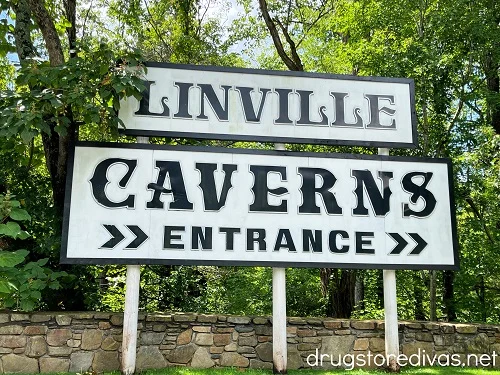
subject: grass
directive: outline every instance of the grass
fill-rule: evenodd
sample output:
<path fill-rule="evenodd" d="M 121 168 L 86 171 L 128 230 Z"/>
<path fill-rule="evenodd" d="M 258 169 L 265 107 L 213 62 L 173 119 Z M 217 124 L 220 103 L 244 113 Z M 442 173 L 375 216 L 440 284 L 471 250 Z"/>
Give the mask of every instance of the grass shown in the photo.
<path fill-rule="evenodd" d="M 272 375 L 272 371 L 268 370 L 259 370 L 253 369 L 243 370 L 232 368 L 200 369 L 195 369 L 184 367 L 171 367 L 159 370 L 150 370 L 139 373 L 141 375 L 233 375 L 237 374 L 246 375 Z M 430 375 L 500 375 L 500 370 L 481 368 L 438 367 L 403 367 L 401 373 L 404 374 Z M 289 370 L 288 375 L 383 375 L 388 373 L 382 370 L 363 370 L 359 369 L 353 370 L 315 370 L 304 369 L 300 370 Z M 102 375 L 119 375 L 119 372 L 109 372 Z M 69 375 L 66 373 L 53 373 L 45 375 Z M 78 375 L 92 375 L 92 373 L 87 372 Z M 34 374 L 23 374 L 26 375 L 36 375 Z"/>

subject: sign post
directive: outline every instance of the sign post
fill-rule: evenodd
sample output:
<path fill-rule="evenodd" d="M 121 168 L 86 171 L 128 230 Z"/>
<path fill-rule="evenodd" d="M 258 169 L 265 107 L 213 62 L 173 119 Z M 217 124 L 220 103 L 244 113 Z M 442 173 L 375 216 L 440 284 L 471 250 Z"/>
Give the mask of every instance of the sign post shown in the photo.
<path fill-rule="evenodd" d="M 387 269 L 383 271 L 384 310 L 385 318 L 385 351 L 387 360 L 387 365 L 390 371 L 399 371 L 399 366 L 396 360 L 397 360 L 399 353 L 399 338 L 398 327 L 397 304 L 396 273 L 396 271 Z M 389 155 L 389 149 L 385 148 L 378 148 L 378 155 Z"/>
<path fill-rule="evenodd" d="M 131 375 L 135 373 L 136 356 L 137 336 L 138 315 L 139 305 L 140 277 L 140 265 L 127 265 L 125 299 L 123 330 L 121 367 L 121 371 L 123 375 Z M 146 137 L 137 137 L 137 143 L 141 144 L 145 144 L 149 143 L 149 139 Z"/>
<path fill-rule="evenodd" d="M 279 374 L 287 374 L 287 331 L 286 308 L 286 273 L 285 268 L 277 267 L 273 267 L 272 278 L 273 302 L 273 372 Z M 282 151 L 286 150 L 284 144 L 276 143 L 275 146 L 275 150 Z"/>

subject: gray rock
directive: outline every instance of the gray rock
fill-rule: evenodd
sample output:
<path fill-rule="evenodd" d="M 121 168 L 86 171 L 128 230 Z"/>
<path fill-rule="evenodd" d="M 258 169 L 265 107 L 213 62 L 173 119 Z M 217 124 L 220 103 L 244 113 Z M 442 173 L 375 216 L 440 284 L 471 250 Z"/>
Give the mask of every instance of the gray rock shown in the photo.
<path fill-rule="evenodd" d="M 120 343 L 119 343 L 110 336 L 107 336 L 102 342 L 101 347 L 103 350 L 110 351 L 115 351 L 120 347 Z"/>
<path fill-rule="evenodd" d="M 258 357 L 261 361 L 268 362 L 273 362 L 273 356 L 272 343 L 268 342 L 264 342 L 266 343 L 259 344 L 256 348 L 256 350 Z"/>
<path fill-rule="evenodd" d="M 93 350 L 98 349 L 101 345 L 103 336 L 102 331 L 94 329 L 89 330 L 85 329 L 82 335 L 81 349 L 86 350 Z"/>
<path fill-rule="evenodd" d="M 212 361 L 211 356 L 208 352 L 207 348 L 200 347 L 195 352 L 190 366 L 194 368 L 210 368 L 214 366 L 215 364 L 213 360 Z"/>
<path fill-rule="evenodd" d="M 167 366 L 165 359 L 159 349 L 155 346 L 143 346 L 139 348 L 136 359 L 136 371 L 138 372 L 149 369 L 154 369 L 163 368 Z"/>
<path fill-rule="evenodd" d="M 56 315 L 55 319 L 57 324 L 61 326 L 67 326 L 71 324 L 72 319 L 70 316 L 64 315 Z"/>
<path fill-rule="evenodd" d="M 251 359 L 250 362 L 250 368 L 259 369 L 272 370 L 273 368 L 273 364 L 270 362 L 264 362 L 257 359 Z"/>
<path fill-rule="evenodd" d="M 30 318 L 29 314 L 17 314 L 13 313 L 15 314 L 11 314 L 11 321 L 29 321 L 30 319 Z"/>
<path fill-rule="evenodd" d="M 6 326 L 0 327 L 0 335 L 19 335 L 23 332 L 24 328 L 23 326 L 19 325 L 10 325 Z"/>
<path fill-rule="evenodd" d="M 9 322 L 9 314 L 0 314 L 0 324 L 6 323 Z"/>
<path fill-rule="evenodd" d="M 47 343 L 51 346 L 62 346 L 66 344 L 68 340 L 72 338 L 72 333 L 70 329 L 65 328 L 63 329 L 53 329 L 49 330 L 46 337 L 47 341 Z"/>
<path fill-rule="evenodd" d="M 45 335 L 47 332 L 48 328 L 47 326 L 37 325 L 31 325 L 33 326 L 29 326 L 25 327 L 23 334 L 28 336 L 35 335 Z"/>
<path fill-rule="evenodd" d="M 343 356 L 351 352 L 356 338 L 354 335 L 345 335 L 343 336 L 323 336 L 322 339 L 320 354 L 328 354 L 329 356 L 333 355 L 336 359 L 338 355 Z M 333 368 L 332 361 L 326 359 L 323 363 L 323 368 Z M 315 345 L 315 349 L 320 345 Z"/>
<path fill-rule="evenodd" d="M 249 324 L 251 320 L 250 318 L 242 316 L 231 316 L 227 317 L 227 323 L 240 324 Z"/>
<path fill-rule="evenodd" d="M 214 345 L 217 346 L 224 346 L 230 344 L 231 340 L 231 334 L 227 333 L 216 333 L 218 334 L 214 334 Z"/>
<path fill-rule="evenodd" d="M 404 343 L 402 346 L 402 351 L 404 355 L 408 356 L 418 354 L 416 355 L 420 354 L 420 358 L 424 358 L 425 355 L 433 355 L 434 346 L 432 343 L 426 342 L 418 342 L 414 341 L 416 342 Z"/>
<path fill-rule="evenodd" d="M 31 322 L 37 323 L 42 322 L 46 322 L 50 321 L 51 317 L 51 315 L 38 313 L 36 313 L 31 316 Z"/>
<path fill-rule="evenodd" d="M 190 344 L 179 346 L 169 352 L 166 356 L 167 360 L 172 363 L 187 364 L 192 358 L 197 348 L 197 346 L 191 343 Z"/>
<path fill-rule="evenodd" d="M 48 346 L 48 352 L 49 356 L 58 356 L 56 357 L 65 356 L 69 356 L 72 352 L 72 348 L 67 346 L 56 347 Z"/>
<path fill-rule="evenodd" d="M 272 327 L 268 326 L 256 326 L 255 329 L 255 333 L 258 335 L 262 335 L 271 336 L 272 334 Z"/>
<path fill-rule="evenodd" d="M 287 356 L 287 365 L 288 369 L 294 370 L 303 367 L 303 364 L 302 359 L 299 352 L 297 351 L 288 351 Z"/>
<path fill-rule="evenodd" d="M 196 333 L 194 343 L 198 345 L 206 346 L 210 346 L 214 344 L 214 338 L 213 334 L 207 333 Z"/>
<path fill-rule="evenodd" d="M 249 359 L 235 352 L 223 352 L 220 358 L 220 365 L 224 367 L 248 367 L 249 365 Z"/>
<path fill-rule="evenodd" d="M 109 371 L 119 370 L 120 366 L 118 358 L 118 353 L 114 352 L 104 351 L 97 351 L 94 356 L 92 363 L 92 370 L 98 373 L 102 372 Z"/>
<path fill-rule="evenodd" d="M 187 329 L 179 334 L 177 338 L 177 345 L 185 345 L 190 343 L 191 341 L 192 333 L 192 329 Z"/>
<path fill-rule="evenodd" d="M 70 359 L 54 358 L 50 358 L 45 357 L 39 359 L 40 372 L 43 373 L 68 372 L 70 365 Z"/>
<path fill-rule="evenodd" d="M 161 344 L 165 334 L 164 332 L 142 332 L 140 336 L 140 342 L 144 345 L 148 346 L 149 345 L 157 345 Z"/>
<path fill-rule="evenodd" d="M 25 347 L 27 341 L 25 336 L 13 335 L 1 335 L 0 338 L 0 347 L 5 348 L 20 348 Z"/>
<path fill-rule="evenodd" d="M 33 336 L 33 337 L 29 337 L 27 342 L 25 354 L 29 357 L 40 357 L 47 353 L 47 345 L 43 336 Z"/>
<path fill-rule="evenodd" d="M 37 359 L 14 354 L 8 354 L 1 357 L 1 359 L 4 373 L 26 373 L 31 374 L 40 372 L 39 371 L 38 363 Z"/>
<path fill-rule="evenodd" d="M 249 337 L 239 337 L 238 344 L 241 346 L 251 346 L 253 347 L 257 345 L 257 339 L 255 336 L 251 336 Z"/>
<path fill-rule="evenodd" d="M 488 353 L 489 353 L 489 339 L 486 333 L 479 333 L 478 335 L 471 339 L 466 342 L 466 347 L 467 353 L 481 354 Z"/>
<path fill-rule="evenodd" d="M 254 327 L 250 325 L 237 325 L 235 328 L 236 331 L 241 333 L 250 332 L 254 331 Z"/>
<path fill-rule="evenodd" d="M 71 354 L 70 359 L 70 365 L 69 372 L 77 372 L 82 373 L 88 371 L 92 365 L 94 354 L 93 352 L 88 352 L 78 351 L 80 352 L 75 352 Z"/>

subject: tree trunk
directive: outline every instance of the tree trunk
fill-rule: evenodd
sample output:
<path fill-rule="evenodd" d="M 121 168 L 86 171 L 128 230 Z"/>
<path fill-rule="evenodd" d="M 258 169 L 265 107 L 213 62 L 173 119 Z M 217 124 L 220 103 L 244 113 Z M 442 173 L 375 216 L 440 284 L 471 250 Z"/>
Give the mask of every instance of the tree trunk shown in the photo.
<path fill-rule="evenodd" d="M 45 119 L 51 130 L 50 134 L 43 133 L 42 136 L 47 166 L 51 178 L 54 206 L 59 216 L 62 217 L 64 206 L 65 185 L 69 147 L 69 143 L 77 139 L 77 127 L 73 119 L 71 108 L 66 108 L 66 116 L 71 120 L 66 130 L 66 134 L 60 134 L 55 131 L 56 122 L 52 119 Z M 61 65 L 65 62 L 61 42 L 56 30 L 54 22 L 52 18 L 46 9 L 44 0 L 29 0 L 29 4 L 31 9 L 31 13 L 40 29 L 47 49 L 51 66 L 57 66 Z M 76 17 L 76 4 L 70 1 L 65 3 L 66 12 L 70 12 L 66 16 L 72 23 L 72 27 L 70 27 L 68 32 L 70 43 L 74 45 L 76 36 L 76 31 L 74 24 Z"/>
<path fill-rule="evenodd" d="M 430 271 L 430 321 L 437 321 L 437 317 L 436 298 L 436 281 L 437 275 L 435 270 L 431 270 L 433 271 Z"/>
<path fill-rule="evenodd" d="M 443 303 L 445 308 L 445 312 L 448 322 L 456 321 L 457 316 L 456 315 L 455 303 L 454 298 L 454 289 L 453 284 L 455 275 L 454 271 L 443 271 L 443 286 L 444 290 L 443 297 Z"/>
<path fill-rule="evenodd" d="M 356 280 L 354 294 L 354 302 L 356 310 L 364 310 L 364 272 L 362 271 L 358 271 L 356 276 Z"/>
<path fill-rule="evenodd" d="M 426 318 L 423 303 L 422 279 L 419 271 L 415 271 L 413 274 L 413 287 L 414 291 L 415 305 L 414 316 L 415 320 L 425 320 Z"/>

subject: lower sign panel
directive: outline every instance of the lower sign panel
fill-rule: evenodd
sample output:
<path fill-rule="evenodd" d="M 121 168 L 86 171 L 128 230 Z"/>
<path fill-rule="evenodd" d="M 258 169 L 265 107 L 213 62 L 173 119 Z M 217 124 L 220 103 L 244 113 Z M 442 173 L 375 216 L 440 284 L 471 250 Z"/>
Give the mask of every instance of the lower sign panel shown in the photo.
<path fill-rule="evenodd" d="M 445 159 L 405 158 L 399 157 L 286 152 L 125 144 L 78 143 L 72 152 L 68 176 L 63 245 L 61 263 L 98 264 L 166 264 L 368 268 L 405 269 L 458 269 L 455 216 L 451 184 L 451 163 Z"/>

